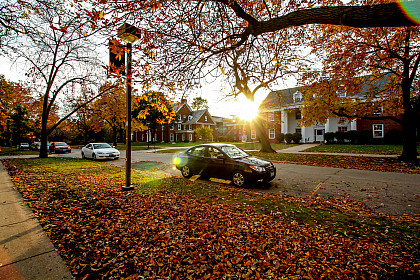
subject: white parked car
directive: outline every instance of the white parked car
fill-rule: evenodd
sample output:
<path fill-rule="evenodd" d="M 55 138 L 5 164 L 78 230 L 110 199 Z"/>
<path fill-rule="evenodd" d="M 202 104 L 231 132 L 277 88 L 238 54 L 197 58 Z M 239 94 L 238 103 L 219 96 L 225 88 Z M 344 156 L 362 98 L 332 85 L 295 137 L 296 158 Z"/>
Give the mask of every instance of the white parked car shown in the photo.
<path fill-rule="evenodd" d="M 82 158 L 90 158 L 94 160 L 99 159 L 118 159 L 120 156 L 120 152 L 112 146 L 106 143 L 90 143 L 83 147 L 81 151 Z"/>

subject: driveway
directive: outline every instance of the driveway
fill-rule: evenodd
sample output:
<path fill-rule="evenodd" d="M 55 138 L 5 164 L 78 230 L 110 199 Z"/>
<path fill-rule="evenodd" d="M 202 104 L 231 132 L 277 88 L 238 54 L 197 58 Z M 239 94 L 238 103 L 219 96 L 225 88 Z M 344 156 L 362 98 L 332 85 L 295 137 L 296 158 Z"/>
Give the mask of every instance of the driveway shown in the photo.
<path fill-rule="evenodd" d="M 331 196 L 355 200 L 363 202 L 380 212 L 386 214 L 399 216 L 402 215 L 420 215 L 420 174 L 405 174 L 393 172 L 383 172 L 310 166 L 291 164 L 276 163 L 277 175 L 275 179 L 269 184 L 255 187 L 255 190 L 266 192 L 295 195 L 304 197 L 309 196 L 323 196 L 321 197 Z M 180 172 L 174 168 L 172 164 L 173 154 L 148 152 L 144 151 L 133 151 L 132 155 L 133 169 L 137 166 L 141 166 L 141 162 L 156 162 L 161 163 L 160 169 L 167 174 L 181 176 Z M 125 167 L 125 152 L 122 151 L 120 160 L 107 162 L 120 167 Z M 80 157 L 80 150 L 75 149 L 71 154 L 59 155 L 60 156 Z"/>

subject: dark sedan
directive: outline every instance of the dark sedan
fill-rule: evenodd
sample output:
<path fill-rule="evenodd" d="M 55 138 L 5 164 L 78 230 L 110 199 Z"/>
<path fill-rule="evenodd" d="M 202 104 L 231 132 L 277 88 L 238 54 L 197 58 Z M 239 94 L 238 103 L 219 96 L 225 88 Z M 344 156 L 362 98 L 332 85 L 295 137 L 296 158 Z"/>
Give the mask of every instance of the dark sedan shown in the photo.
<path fill-rule="evenodd" d="M 174 161 L 175 165 L 186 179 L 194 175 L 200 175 L 205 178 L 216 177 L 231 180 L 234 185 L 240 187 L 252 182 L 261 181 L 268 182 L 274 179 L 276 175 L 276 169 L 270 161 L 249 156 L 247 153 L 235 146 L 230 144 L 214 143 L 216 144 L 204 144 L 195 146 L 177 155 Z"/>
<path fill-rule="evenodd" d="M 71 147 L 67 144 L 64 142 L 54 142 L 49 145 L 49 152 L 52 153 L 71 153 Z"/>

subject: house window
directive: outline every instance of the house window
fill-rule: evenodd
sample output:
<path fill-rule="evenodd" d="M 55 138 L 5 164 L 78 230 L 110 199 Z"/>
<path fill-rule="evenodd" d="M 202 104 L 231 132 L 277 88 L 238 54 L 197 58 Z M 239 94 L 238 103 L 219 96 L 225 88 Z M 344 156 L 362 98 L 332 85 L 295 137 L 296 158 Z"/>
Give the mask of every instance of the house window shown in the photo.
<path fill-rule="evenodd" d="M 373 124 L 373 138 L 383 138 L 383 124 Z"/>
<path fill-rule="evenodd" d="M 347 97 L 347 93 L 346 92 L 342 92 L 339 94 L 340 95 L 338 96 L 342 98 Z"/>
<path fill-rule="evenodd" d="M 188 125 L 184 125 L 183 127 L 185 131 L 186 130 L 186 126 Z"/>
<path fill-rule="evenodd" d="M 188 117 L 188 120 L 191 120 L 192 118 L 192 116 L 190 114 Z"/>
<path fill-rule="evenodd" d="M 174 135 L 172 132 L 170 135 L 170 141 L 173 142 L 174 142 Z"/>
<path fill-rule="evenodd" d="M 296 112 L 296 117 L 295 115 L 296 119 L 296 120 L 300 120 L 302 118 L 301 111 L 299 110 L 297 111 Z"/>
<path fill-rule="evenodd" d="M 297 133 L 302 133 L 302 128 L 296 128 L 295 131 Z"/>
<path fill-rule="evenodd" d="M 302 94 L 299 92 L 295 92 L 293 95 L 293 99 L 295 103 L 303 101 L 302 100 Z"/>
<path fill-rule="evenodd" d="M 183 115 L 183 119 L 187 118 L 186 117 L 186 115 Z"/>
<path fill-rule="evenodd" d="M 192 126 L 193 125 L 189 124 L 189 130 L 192 130 Z"/>
<path fill-rule="evenodd" d="M 182 130 L 182 125 L 180 124 L 178 124 L 178 130 Z"/>
<path fill-rule="evenodd" d="M 207 121 L 207 116 L 205 116 L 205 121 Z"/>
<path fill-rule="evenodd" d="M 268 114 L 268 120 L 270 121 L 274 121 L 275 119 L 274 118 L 274 114 L 275 113 L 271 112 L 269 113 Z"/>
<path fill-rule="evenodd" d="M 275 139 L 275 129 L 270 129 L 268 130 L 269 138 L 270 139 Z"/>
<path fill-rule="evenodd" d="M 346 132 L 347 130 L 347 126 L 339 126 L 338 129 L 339 132 Z"/>
<path fill-rule="evenodd" d="M 182 141 L 185 141 L 185 134 L 183 132 L 182 137 Z"/>
<path fill-rule="evenodd" d="M 376 111 L 373 113 L 376 115 L 381 115 L 383 112 L 383 107 L 378 107 Z"/>
<path fill-rule="evenodd" d="M 233 137 L 234 141 L 236 141 L 236 136 Z"/>
<path fill-rule="evenodd" d="M 189 134 L 189 141 L 192 142 L 193 140 L 193 134 Z"/>
<path fill-rule="evenodd" d="M 251 130 L 251 139 L 256 139 L 256 131 L 255 130 Z"/>
<path fill-rule="evenodd" d="M 174 130 L 174 125 L 172 125 L 171 128 L 171 130 Z"/>

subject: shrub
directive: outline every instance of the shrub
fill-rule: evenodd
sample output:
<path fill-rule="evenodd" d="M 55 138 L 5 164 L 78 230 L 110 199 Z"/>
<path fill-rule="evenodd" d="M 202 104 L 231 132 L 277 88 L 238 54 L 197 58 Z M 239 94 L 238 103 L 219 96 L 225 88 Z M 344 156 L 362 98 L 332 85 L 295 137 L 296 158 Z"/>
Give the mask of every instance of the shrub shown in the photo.
<path fill-rule="evenodd" d="M 346 132 L 345 133 L 345 139 L 347 139 L 351 144 L 355 144 L 357 139 L 358 132 L 355 130 L 351 130 Z"/>
<path fill-rule="evenodd" d="M 288 133 L 286 134 L 285 135 L 285 140 L 287 144 L 288 144 L 292 143 L 293 139 L 293 135 L 292 133 Z"/>
<path fill-rule="evenodd" d="M 368 144 L 372 143 L 373 137 L 372 132 L 373 134 L 372 130 L 361 130 L 363 131 L 358 131 L 357 138 L 356 140 L 357 144 Z"/>
<path fill-rule="evenodd" d="M 285 141 L 285 134 L 284 133 L 280 133 L 278 137 L 280 143 L 284 143 Z"/>
<path fill-rule="evenodd" d="M 402 135 L 402 131 L 397 129 L 394 129 L 387 132 L 384 137 L 384 140 L 386 144 L 402 144 L 403 140 Z"/>
<path fill-rule="evenodd" d="M 324 139 L 327 144 L 332 144 L 335 140 L 335 132 L 326 132 L 324 135 Z"/>
<path fill-rule="evenodd" d="M 292 136 L 292 141 L 297 144 L 300 143 L 300 142 L 302 138 L 302 137 L 301 133 L 297 132 L 295 133 L 293 133 Z"/>
<path fill-rule="evenodd" d="M 226 142 L 227 140 L 227 136 L 218 136 L 218 142 Z"/>
<path fill-rule="evenodd" d="M 337 139 L 337 143 L 342 144 L 343 144 L 346 136 L 345 132 L 341 131 L 337 131 L 335 134 L 335 138 Z"/>

